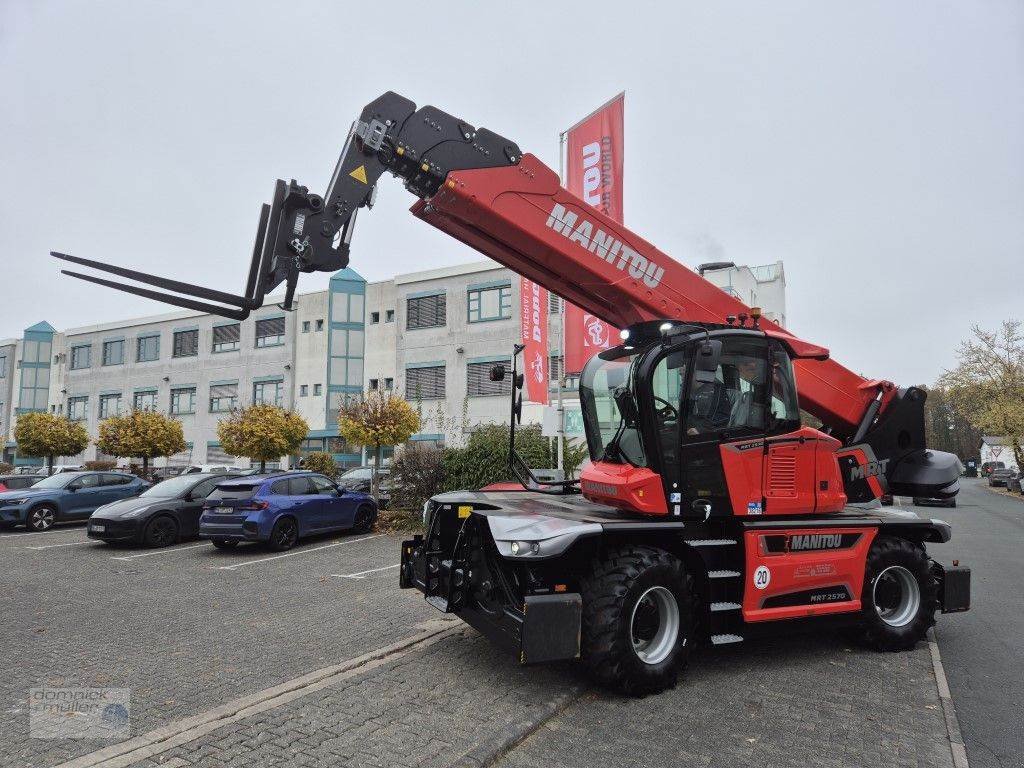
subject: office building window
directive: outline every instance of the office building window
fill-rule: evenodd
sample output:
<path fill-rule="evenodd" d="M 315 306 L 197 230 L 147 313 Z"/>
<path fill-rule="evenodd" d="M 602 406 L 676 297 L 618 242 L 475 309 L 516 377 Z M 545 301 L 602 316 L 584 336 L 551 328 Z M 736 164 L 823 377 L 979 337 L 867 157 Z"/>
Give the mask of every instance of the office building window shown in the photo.
<path fill-rule="evenodd" d="M 147 410 L 155 411 L 157 408 L 157 391 L 134 392 L 133 403 L 133 409 L 138 411 Z"/>
<path fill-rule="evenodd" d="M 324 319 L 317 319 L 315 322 L 315 330 L 318 332 L 322 331 L 324 327 Z"/>
<path fill-rule="evenodd" d="M 303 321 L 302 324 L 302 333 L 308 333 L 310 330 L 310 321 Z"/>
<path fill-rule="evenodd" d="M 300 397 L 308 397 L 308 385 L 304 384 L 300 385 L 299 394 Z"/>
<path fill-rule="evenodd" d="M 90 367 L 91 363 L 91 345 L 81 345 L 79 346 L 72 346 L 70 354 L 70 369 L 75 370 L 86 369 Z"/>
<path fill-rule="evenodd" d="M 392 377 L 388 377 L 384 379 L 384 386 L 386 391 L 392 391 L 394 387 L 394 381 Z"/>
<path fill-rule="evenodd" d="M 88 396 L 79 396 L 77 397 L 69 397 L 67 402 L 68 414 L 68 418 L 75 421 L 80 421 L 88 419 Z"/>
<path fill-rule="evenodd" d="M 468 319 L 470 323 L 491 321 L 511 318 L 511 285 L 505 285 L 482 288 L 472 288 L 468 290 Z"/>
<path fill-rule="evenodd" d="M 196 387 L 182 387 L 171 389 L 170 398 L 170 414 L 190 414 L 195 412 Z"/>
<path fill-rule="evenodd" d="M 198 337 L 199 333 L 197 329 L 191 330 L 178 331 L 173 334 L 172 356 L 176 358 L 194 356 L 198 356 Z"/>
<path fill-rule="evenodd" d="M 283 380 L 274 380 L 276 381 L 255 382 L 253 386 L 253 400 L 254 404 L 265 403 L 279 406 L 283 405 L 283 395 L 284 385 Z"/>
<path fill-rule="evenodd" d="M 394 322 L 395 313 L 394 309 L 387 309 L 385 316 L 385 322 L 389 323 Z"/>
<path fill-rule="evenodd" d="M 375 378 L 371 378 L 368 382 L 368 391 L 377 391 L 379 388 L 379 380 Z"/>
<path fill-rule="evenodd" d="M 559 355 L 551 355 L 549 358 L 549 381 L 554 382 L 558 382 L 563 372 L 564 359 Z"/>
<path fill-rule="evenodd" d="M 154 361 L 159 358 L 159 343 L 160 339 L 158 335 L 151 335 L 137 338 L 137 362 L 143 362 Z"/>
<path fill-rule="evenodd" d="M 285 317 L 257 320 L 255 324 L 256 336 L 256 347 L 267 347 L 280 345 L 284 343 L 285 326 Z"/>
<path fill-rule="evenodd" d="M 212 352 L 219 353 L 230 351 L 237 351 L 240 347 L 240 325 L 239 323 L 216 326 L 213 329 Z"/>
<path fill-rule="evenodd" d="M 467 396 L 511 395 L 511 375 L 506 375 L 502 381 L 495 382 L 490 380 L 490 370 L 499 362 L 510 368 L 510 361 L 506 360 L 494 362 L 479 362 L 467 364 Z"/>
<path fill-rule="evenodd" d="M 370 324 L 378 324 L 380 321 L 380 315 L 379 311 L 375 311 L 370 313 Z"/>
<path fill-rule="evenodd" d="M 434 399 L 441 399 L 445 397 L 446 369 L 445 365 L 426 367 L 406 369 L 406 398 L 415 400 Z"/>
<path fill-rule="evenodd" d="M 7 374 L 7 355 L 0 355 L 0 378 L 6 378 Z"/>
<path fill-rule="evenodd" d="M 407 329 L 414 329 L 440 327 L 446 325 L 446 295 L 442 294 L 407 299 Z"/>
<path fill-rule="evenodd" d="M 109 341 L 103 343 L 102 352 L 102 365 L 107 366 L 120 365 L 124 363 L 124 339 L 119 340 Z"/>
<path fill-rule="evenodd" d="M 113 416 L 120 415 L 121 411 L 121 405 L 122 397 L 119 392 L 118 394 L 111 394 L 101 395 L 99 399 L 99 418 L 104 419 Z"/>
<path fill-rule="evenodd" d="M 238 404 L 238 384 L 234 383 L 210 385 L 210 400 L 209 409 L 211 413 L 218 413 L 229 412 L 236 408 Z"/>
<path fill-rule="evenodd" d="M 562 299 L 556 295 L 549 292 L 548 297 L 548 307 L 549 313 L 559 313 L 562 308 Z"/>
<path fill-rule="evenodd" d="M 314 396 L 321 396 L 322 394 L 322 384 L 318 383 L 314 385 Z"/>

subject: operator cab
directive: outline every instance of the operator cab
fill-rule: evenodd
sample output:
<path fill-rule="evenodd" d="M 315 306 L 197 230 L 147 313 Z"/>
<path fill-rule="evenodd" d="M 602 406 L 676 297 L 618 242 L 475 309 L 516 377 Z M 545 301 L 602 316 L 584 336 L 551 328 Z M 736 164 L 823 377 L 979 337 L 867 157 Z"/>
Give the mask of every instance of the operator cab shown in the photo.
<path fill-rule="evenodd" d="M 591 461 L 581 480 L 581 491 L 590 499 L 639 512 L 685 518 L 833 511 L 846 504 L 834 456 L 840 442 L 818 431 L 802 427 L 792 360 L 785 344 L 757 329 L 732 326 L 699 326 L 658 322 L 638 324 L 625 331 L 623 343 L 592 358 L 581 375 L 579 391 Z M 826 453 L 832 469 L 817 455 Z M 664 503 L 655 507 L 655 495 Z"/>

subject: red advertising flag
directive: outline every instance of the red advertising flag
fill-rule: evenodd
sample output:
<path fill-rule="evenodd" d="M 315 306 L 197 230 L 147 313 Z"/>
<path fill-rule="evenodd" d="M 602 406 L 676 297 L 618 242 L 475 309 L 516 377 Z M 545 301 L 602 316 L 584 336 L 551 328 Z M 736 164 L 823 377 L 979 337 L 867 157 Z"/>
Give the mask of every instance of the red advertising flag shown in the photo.
<path fill-rule="evenodd" d="M 616 221 L 623 222 L 623 139 L 624 93 L 621 93 L 566 132 L 566 176 L 564 183 L 568 190 Z M 618 330 L 566 301 L 564 320 L 565 369 L 567 373 L 578 373 L 592 356 L 618 343 Z"/>
<path fill-rule="evenodd" d="M 525 347 L 523 372 L 525 377 L 526 393 L 526 400 L 547 405 L 549 401 L 548 386 L 548 299 L 547 290 L 527 278 L 521 278 L 521 342 Z"/>

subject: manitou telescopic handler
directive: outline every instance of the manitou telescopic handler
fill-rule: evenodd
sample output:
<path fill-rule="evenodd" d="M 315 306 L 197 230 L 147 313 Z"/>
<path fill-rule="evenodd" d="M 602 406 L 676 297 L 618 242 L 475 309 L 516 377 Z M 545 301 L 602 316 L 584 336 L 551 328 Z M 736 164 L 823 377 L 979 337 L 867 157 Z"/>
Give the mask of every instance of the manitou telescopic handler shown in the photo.
<path fill-rule="evenodd" d="M 283 308 L 292 309 L 298 273 L 345 268 L 357 210 L 372 205 L 376 181 L 388 170 L 419 198 L 411 213 L 618 328 L 623 342 L 589 361 L 580 378 L 579 392 L 591 461 L 577 484 L 537 482 L 513 452 L 510 461 L 523 491 L 466 491 L 436 496 L 425 505 L 426 533 L 402 544 L 400 585 L 421 590 L 436 609 L 457 615 L 493 640 L 514 650 L 522 664 L 580 657 L 598 681 L 628 693 L 644 694 L 672 686 L 696 642 L 735 643 L 779 622 L 851 622 L 869 645 L 885 650 L 909 649 L 924 636 L 936 613 L 968 609 L 971 573 L 965 567 L 940 565 L 928 556 L 924 544 L 950 540 L 948 524 L 877 504 L 881 494 L 950 498 L 958 492 L 958 460 L 924 446 L 923 390 L 863 379 L 829 358 L 828 351 L 779 327 L 561 187 L 554 171 L 504 137 L 389 92 L 368 105 L 353 126 L 325 196 L 279 179 L 271 205 L 263 206 L 245 293 L 242 297 L 58 253 L 56 257 L 180 295 L 67 271 L 69 275 L 187 308 L 244 320 L 281 283 L 287 284 Z M 522 380 L 513 367 L 513 430 Z M 820 430 L 802 425 L 800 408 L 821 420 Z"/>

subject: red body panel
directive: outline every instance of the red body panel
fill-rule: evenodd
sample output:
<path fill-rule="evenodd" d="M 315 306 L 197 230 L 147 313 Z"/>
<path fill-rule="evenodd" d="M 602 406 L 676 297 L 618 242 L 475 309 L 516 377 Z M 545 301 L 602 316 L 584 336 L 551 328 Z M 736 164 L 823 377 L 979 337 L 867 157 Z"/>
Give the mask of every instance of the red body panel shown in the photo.
<path fill-rule="evenodd" d="M 746 573 L 742 609 L 744 621 L 751 622 L 797 618 L 855 611 L 861 609 L 861 597 L 867 553 L 877 532 L 877 528 L 840 528 L 831 527 L 745 531 L 744 536 Z"/>
<path fill-rule="evenodd" d="M 651 515 L 663 516 L 669 514 L 661 477 L 649 469 L 636 467 L 626 464 L 616 464 L 598 461 L 591 464 L 582 470 L 580 482 L 581 492 L 584 497 L 593 502 L 605 504 L 620 509 Z"/>
<path fill-rule="evenodd" d="M 665 254 L 621 224 L 610 219 L 561 187 L 556 173 L 528 153 L 517 166 L 451 172 L 444 186 L 428 201 L 419 201 L 411 208 L 415 215 L 617 327 L 651 319 L 676 318 L 694 322 L 724 323 L 726 316 L 750 312 L 748 307 Z M 868 381 L 826 357 L 828 349 L 803 341 L 768 320 L 761 320 L 761 329 L 786 344 L 797 359 L 795 364 L 802 407 L 839 431 L 853 431 L 880 388 L 888 393 L 891 384 Z"/>
<path fill-rule="evenodd" d="M 841 445 L 839 441 L 813 428 L 804 427 L 789 434 L 767 439 L 757 439 L 725 443 L 720 448 L 733 514 L 739 516 L 811 514 L 840 511 L 846 503 L 835 452 Z"/>

